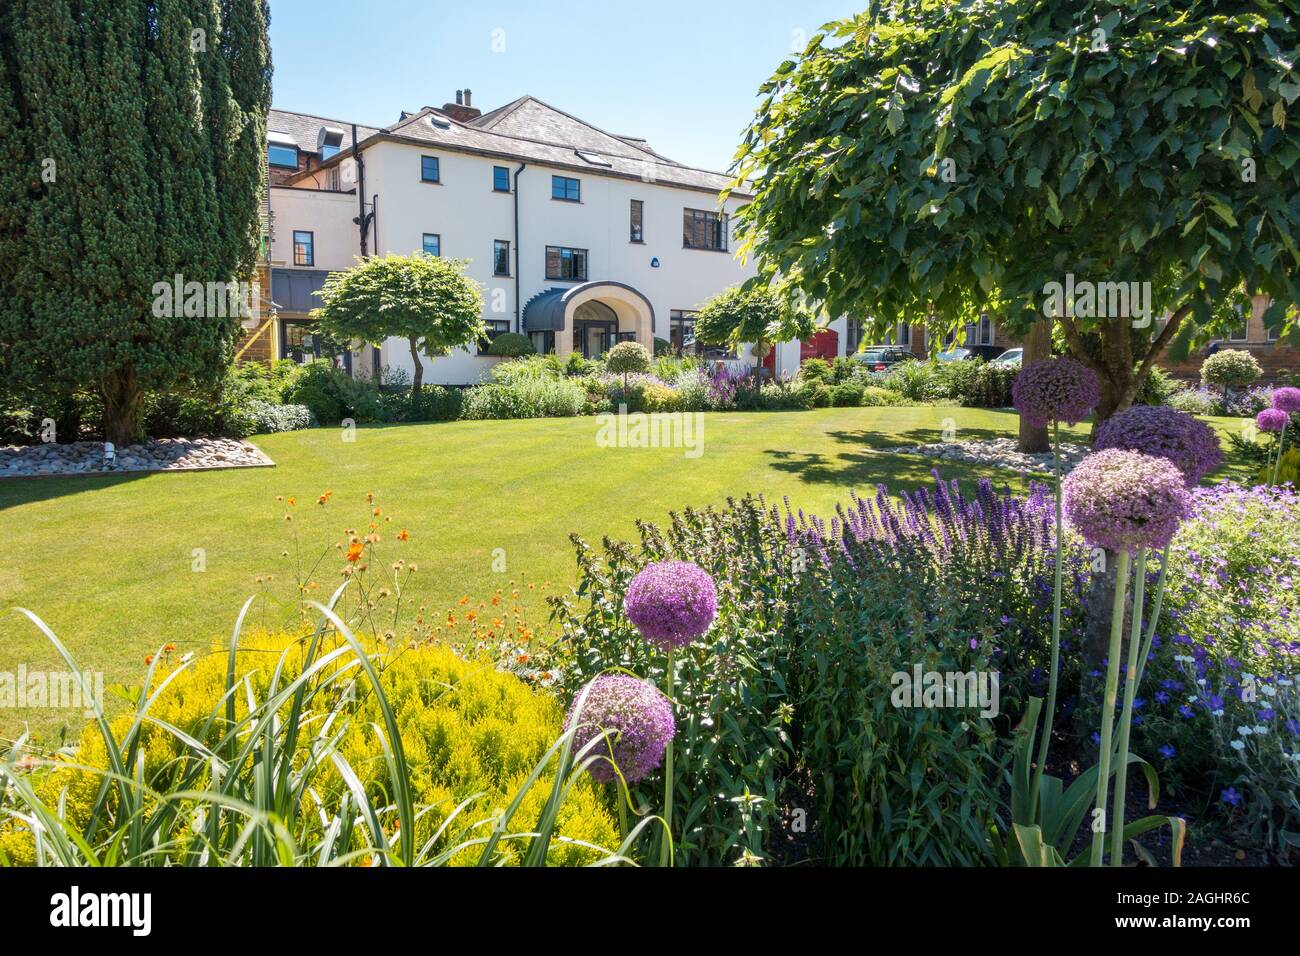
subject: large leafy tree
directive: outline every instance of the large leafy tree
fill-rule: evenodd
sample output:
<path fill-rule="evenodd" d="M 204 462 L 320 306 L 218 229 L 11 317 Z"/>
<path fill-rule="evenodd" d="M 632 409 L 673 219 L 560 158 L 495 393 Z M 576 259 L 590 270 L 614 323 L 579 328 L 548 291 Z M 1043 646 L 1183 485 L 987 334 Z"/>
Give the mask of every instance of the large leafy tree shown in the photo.
<path fill-rule="evenodd" d="M 703 304 L 694 316 L 694 331 L 697 341 L 711 345 L 728 346 L 736 350 L 744 343 L 754 343 L 756 355 L 761 359 L 776 341 L 807 338 L 816 330 L 816 324 L 812 317 L 802 305 L 781 294 L 776 288 L 757 283 L 728 288 Z"/>
<path fill-rule="evenodd" d="M 858 17 L 830 24 L 764 85 L 761 105 L 738 154 L 739 177 L 754 182 L 755 198 L 739 213 L 745 251 L 757 251 L 761 273 L 837 313 L 870 315 L 883 331 L 897 322 L 931 315 L 934 331 L 956 330 L 988 311 L 1022 336 L 1042 320 L 1059 322 L 1071 352 L 1098 372 L 1104 389 L 1098 420 L 1130 405 L 1162 348 L 1177 357 L 1238 321 L 1229 307 L 1255 293 L 1274 298 L 1266 322 L 1293 341 L 1298 333 L 1289 308 L 1300 300 L 1300 135 L 1297 131 L 1297 5 L 1291 2 L 1211 0 L 1012 0 L 955 4 L 941 0 L 876 0 Z M 1089 317 L 1080 302 L 1047 303 L 1046 287 L 1072 274 L 1077 282 L 1149 282 L 1153 320 Z"/>
<path fill-rule="evenodd" d="M 330 274 L 320 294 L 324 304 L 311 312 L 327 336 L 343 342 L 360 340 L 377 346 L 389 337 L 407 338 L 414 366 L 412 394 L 418 395 L 422 382 L 421 352 L 431 358 L 447 354 L 451 349 L 471 344 L 487 332 L 482 317 L 483 301 L 479 286 L 466 275 L 466 261 L 416 254 L 408 256 L 390 255 L 365 259 L 349 270 Z"/>
<path fill-rule="evenodd" d="M 67 392 L 89 386 L 104 399 L 106 438 L 120 443 L 140 437 L 142 400 L 146 390 L 214 382 L 228 363 L 241 323 L 228 298 L 210 308 L 204 293 L 189 307 L 159 304 L 158 283 L 223 283 L 251 278 L 259 241 L 266 116 L 272 91 L 266 0 L 5 0 L 0 9 L 0 371 L 9 385 Z"/>

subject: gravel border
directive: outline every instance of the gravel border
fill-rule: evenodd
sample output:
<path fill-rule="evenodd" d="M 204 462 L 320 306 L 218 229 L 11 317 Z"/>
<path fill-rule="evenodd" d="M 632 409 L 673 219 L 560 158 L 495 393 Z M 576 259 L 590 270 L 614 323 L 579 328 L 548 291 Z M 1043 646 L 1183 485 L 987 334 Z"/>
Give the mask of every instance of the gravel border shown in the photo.
<path fill-rule="evenodd" d="M 231 439 L 200 439 L 172 438 L 155 440 L 114 449 L 111 459 L 104 442 L 81 442 L 24 446 L 0 446 L 0 480 L 138 474 L 161 472 L 185 472 L 274 467 L 276 463 L 250 442 Z"/>

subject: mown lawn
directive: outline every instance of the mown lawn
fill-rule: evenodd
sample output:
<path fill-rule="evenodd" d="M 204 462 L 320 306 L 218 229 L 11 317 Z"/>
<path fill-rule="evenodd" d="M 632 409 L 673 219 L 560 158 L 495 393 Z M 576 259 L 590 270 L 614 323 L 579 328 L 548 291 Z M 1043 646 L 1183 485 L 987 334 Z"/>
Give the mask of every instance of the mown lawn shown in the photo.
<path fill-rule="evenodd" d="M 702 506 L 750 492 L 826 514 L 853 489 L 872 491 L 879 481 L 904 488 L 927 482 L 932 461 L 872 450 L 939 439 L 945 419 L 952 418 L 961 438 L 1013 434 L 1018 421 L 1012 412 L 943 407 L 826 409 L 809 412 L 706 414 L 702 456 L 688 459 L 681 449 L 600 448 L 594 418 L 436 424 L 362 428 L 350 444 L 333 428 L 254 438 L 279 465 L 272 469 L 126 477 L 0 481 L 0 673 L 62 669 L 44 637 L 10 608 L 29 607 L 50 625 L 86 669 L 104 671 L 106 685 L 137 685 L 144 671 L 144 657 L 170 641 L 183 653 L 227 634 L 259 575 L 274 574 L 273 592 L 287 601 L 293 594 L 292 530 L 312 559 L 350 528 L 363 528 L 370 519 L 364 496 L 371 491 L 390 523 L 380 525 L 386 537 L 406 527 L 410 541 L 384 543 L 387 555 L 419 563 L 418 599 L 438 611 L 465 595 L 482 600 L 509 581 L 526 580 L 519 602 L 537 623 L 545 619 L 544 597 L 572 584 L 573 554 L 567 535 L 632 537 L 636 518 L 656 520 L 685 505 Z M 26 723 L 46 737 L 80 723 L 80 713 L 11 709 L 0 713 L 0 736 L 12 738 Z M 317 578 L 331 587 L 343 562 L 333 554 Z M 968 481 L 978 476 L 969 467 L 944 465 L 943 474 Z M 293 526 L 276 495 L 297 498 Z M 504 549 L 506 573 L 492 570 L 495 549 Z M 996 477 L 1020 488 L 1022 477 L 1005 471 Z M 203 549 L 206 569 L 193 571 L 195 549 Z M 318 494 L 334 492 L 327 510 L 315 505 Z M 1220 419 L 1219 429 L 1238 427 L 1235 420 Z M 1218 476 L 1244 477 L 1238 469 Z"/>

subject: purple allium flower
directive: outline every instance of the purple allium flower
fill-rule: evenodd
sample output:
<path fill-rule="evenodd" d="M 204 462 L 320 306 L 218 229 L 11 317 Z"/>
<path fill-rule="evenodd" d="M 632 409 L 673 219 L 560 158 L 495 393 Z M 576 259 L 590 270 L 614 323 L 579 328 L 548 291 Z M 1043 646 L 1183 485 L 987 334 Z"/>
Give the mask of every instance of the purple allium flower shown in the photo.
<path fill-rule="evenodd" d="M 628 617 L 646 639 L 669 649 L 684 646 L 706 633 L 716 614 L 717 601 L 715 585 L 708 573 L 692 562 L 666 561 L 648 565 L 633 578 L 626 593 L 624 607 Z"/>
<path fill-rule="evenodd" d="M 1259 430 L 1270 432 L 1282 432 L 1290 422 L 1290 414 L 1277 408 L 1269 408 L 1260 411 L 1256 417 L 1256 423 Z"/>
<path fill-rule="evenodd" d="M 1291 414 L 1300 410 L 1300 388 L 1288 387 L 1279 388 L 1274 390 L 1272 398 L 1272 408 Z"/>
<path fill-rule="evenodd" d="M 596 677 L 587 686 L 586 697 L 573 743 L 575 754 L 603 733 L 608 732 L 607 741 L 597 744 L 586 756 L 612 757 L 629 784 L 639 781 L 660 765 L 668 743 L 676 732 L 671 702 L 649 682 L 623 674 L 609 674 Z M 616 774 L 607 759 L 597 759 L 587 768 L 595 781 L 606 782 L 613 780 Z M 582 695 L 581 690 L 569 709 L 565 723 L 566 731 L 573 725 L 575 710 Z"/>
<path fill-rule="evenodd" d="M 1064 480 L 1063 487 L 1065 509 L 1070 520 L 1090 545 L 1131 552 L 1143 548 L 1162 548 L 1168 545 L 1183 520 L 1192 514 L 1193 504 L 1182 474 L 1169 460 L 1120 449 L 1109 449 L 1086 456 Z"/>
<path fill-rule="evenodd" d="M 1219 439 L 1211 427 L 1193 416 L 1169 407 L 1138 405 L 1112 416 L 1099 429 L 1093 447 L 1096 452 L 1110 448 L 1119 448 L 1168 459 L 1183 472 L 1188 488 L 1197 485 L 1203 477 L 1218 467 L 1222 458 Z"/>
<path fill-rule="evenodd" d="M 1075 359 L 1066 357 L 1057 359 L 1032 363 L 1024 367 L 1013 382 L 1013 404 L 1032 426 L 1043 427 L 1054 420 L 1074 424 L 1088 416 L 1100 401 L 1100 388 L 1096 374 Z"/>

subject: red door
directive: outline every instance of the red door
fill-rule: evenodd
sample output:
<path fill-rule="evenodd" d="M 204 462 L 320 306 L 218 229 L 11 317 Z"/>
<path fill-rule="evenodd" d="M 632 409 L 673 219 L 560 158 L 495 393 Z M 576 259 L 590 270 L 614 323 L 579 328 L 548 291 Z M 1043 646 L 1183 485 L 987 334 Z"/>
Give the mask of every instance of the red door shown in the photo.
<path fill-rule="evenodd" d="M 801 363 L 812 358 L 817 358 L 832 361 L 837 357 L 838 349 L 838 333 L 831 329 L 824 329 L 816 333 L 809 339 L 802 342 L 800 359 Z"/>

